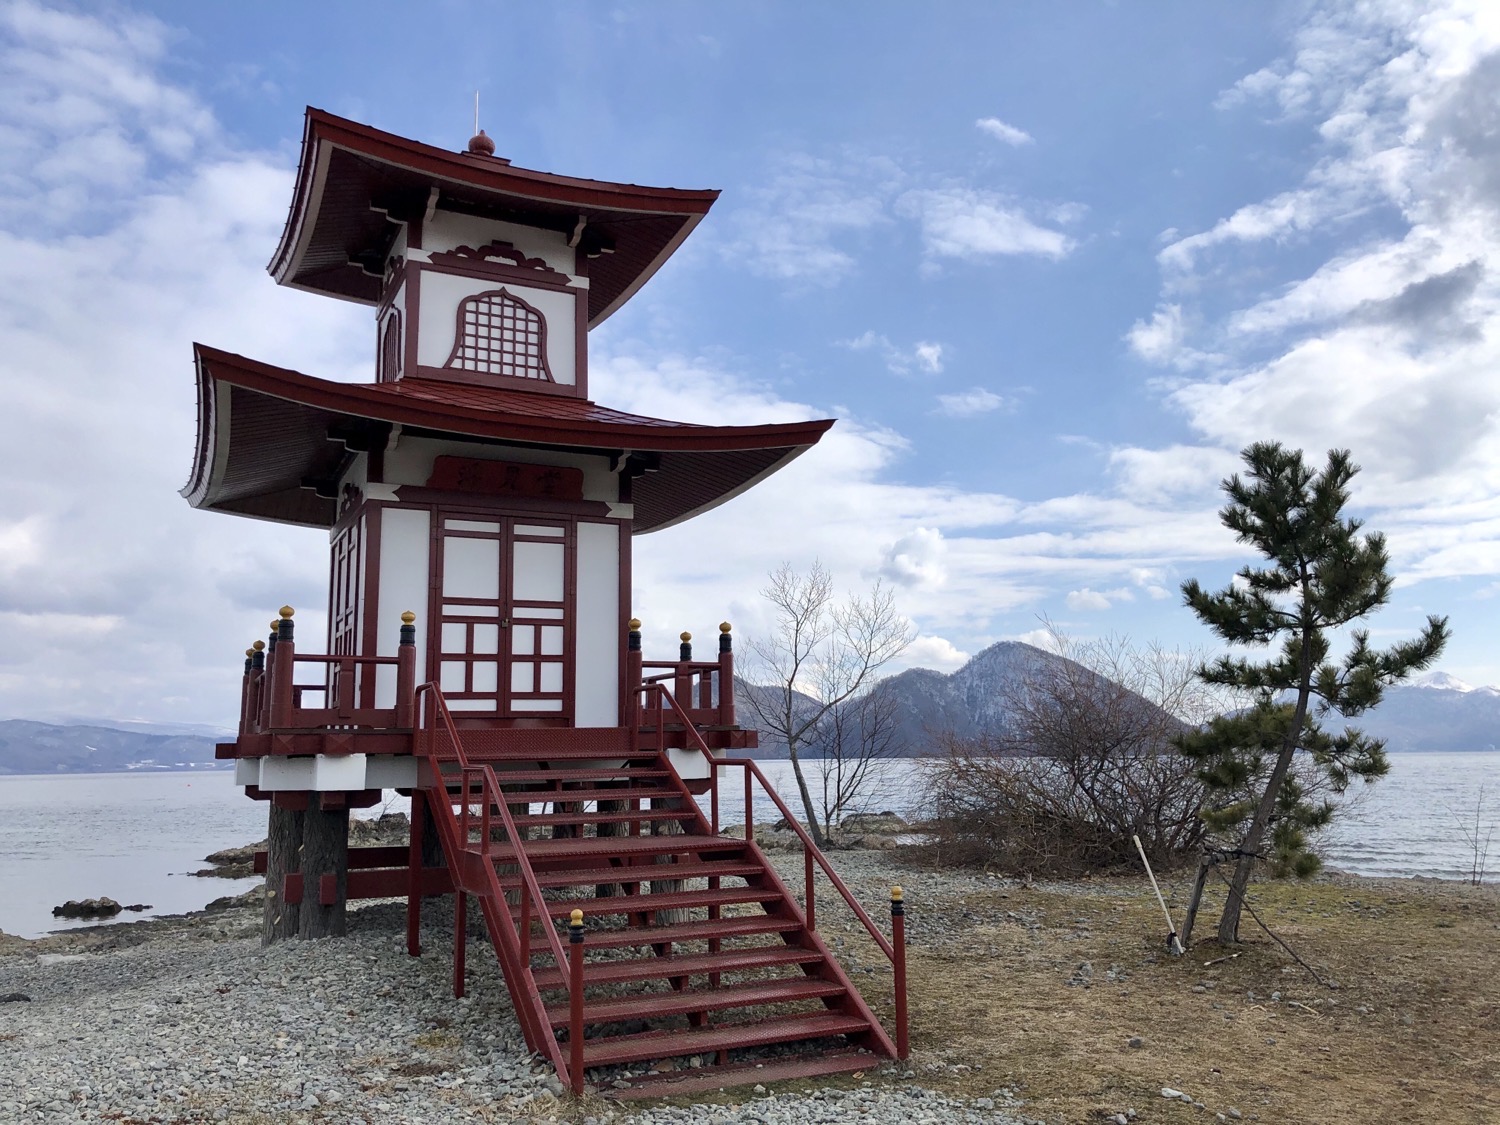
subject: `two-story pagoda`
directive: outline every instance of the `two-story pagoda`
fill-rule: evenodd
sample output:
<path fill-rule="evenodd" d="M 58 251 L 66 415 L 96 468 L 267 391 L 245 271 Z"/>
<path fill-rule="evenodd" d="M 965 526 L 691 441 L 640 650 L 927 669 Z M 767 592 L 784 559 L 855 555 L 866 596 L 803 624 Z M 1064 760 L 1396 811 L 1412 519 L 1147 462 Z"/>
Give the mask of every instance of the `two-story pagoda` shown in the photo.
<path fill-rule="evenodd" d="M 780 1039 L 837 1038 L 887 1054 L 890 1044 L 752 842 L 719 835 L 714 752 L 754 743 L 735 723 L 729 625 L 711 661 L 693 662 L 687 636 L 676 661 L 644 662 L 630 610 L 632 536 L 669 527 L 728 500 L 814 445 L 832 422 L 747 426 L 683 423 L 622 413 L 589 398 L 587 332 L 622 306 L 671 255 L 707 212 L 718 194 L 576 179 L 513 167 L 481 132 L 463 152 L 443 151 L 309 108 L 294 199 L 269 271 L 280 284 L 371 306 L 375 315 L 375 381 L 337 383 L 197 344 L 198 436 L 192 475 L 182 494 L 198 508 L 328 530 L 332 549 L 326 655 L 297 652 L 290 606 L 246 658 L 240 734 L 220 749 L 251 796 L 271 802 L 266 938 L 341 932 L 347 899 L 397 893 L 409 896 L 414 953 L 422 895 L 458 891 L 458 987 L 462 985 L 462 915 L 469 895 L 480 901 L 530 1041 L 566 1072 L 559 1021 L 537 999 L 564 970 L 555 927 L 536 937 L 534 920 L 567 916 L 555 896 L 575 883 L 635 900 L 620 932 L 649 931 L 654 957 L 700 939 L 722 955 L 722 905 L 751 902 L 766 920 L 775 945 L 753 965 L 791 965 L 793 976 L 763 996 L 729 992 L 724 1008 L 804 1000 L 814 1012 Z M 388 788 L 414 794 L 411 848 L 347 849 L 348 809 L 375 804 Z M 662 1055 L 707 1050 L 725 1066 L 735 1037 L 708 1033 L 724 973 L 715 968 L 700 999 L 671 1006 L 700 1038 L 646 1047 Z M 655 1055 L 604 1043 L 595 1033 L 594 1053 L 570 1071 Z M 686 794 L 714 790 L 713 824 Z M 622 1017 L 606 1004 L 595 1024 Z M 659 878 L 629 877 L 643 863 Z M 550 970 L 532 963 L 552 948 Z"/>

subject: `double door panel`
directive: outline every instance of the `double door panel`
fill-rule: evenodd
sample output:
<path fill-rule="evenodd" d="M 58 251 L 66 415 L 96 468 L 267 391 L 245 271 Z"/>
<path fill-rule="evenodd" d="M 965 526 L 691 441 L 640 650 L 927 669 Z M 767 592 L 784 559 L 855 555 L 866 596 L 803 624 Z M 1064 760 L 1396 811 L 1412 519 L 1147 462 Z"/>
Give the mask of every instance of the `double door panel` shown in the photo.
<path fill-rule="evenodd" d="M 573 673 L 575 534 L 571 522 L 482 516 L 467 513 L 439 512 L 434 545 L 434 619 L 438 625 L 430 668 L 452 710 L 485 717 L 542 719 L 570 723 L 573 716 Z"/>

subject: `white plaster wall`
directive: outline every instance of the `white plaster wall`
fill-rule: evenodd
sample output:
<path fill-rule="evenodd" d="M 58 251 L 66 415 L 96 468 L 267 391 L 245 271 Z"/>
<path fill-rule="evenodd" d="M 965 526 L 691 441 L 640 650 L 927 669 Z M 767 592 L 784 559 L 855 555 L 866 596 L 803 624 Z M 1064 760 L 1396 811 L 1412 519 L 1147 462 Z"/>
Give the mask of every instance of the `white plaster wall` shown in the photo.
<path fill-rule="evenodd" d="M 577 528 L 577 588 L 575 664 L 576 705 L 575 724 L 581 727 L 617 727 L 619 720 L 619 664 L 622 632 L 621 609 L 619 602 L 620 560 L 619 527 L 609 524 L 580 522 Z"/>
<path fill-rule="evenodd" d="M 415 640 L 417 679 L 422 680 L 426 667 L 426 617 L 429 608 L 428 587 L 430 519 L 427 511 L 384 507 L 381 511 L 381 526 L 377 618 L 377 656 L 395 656 L 398 652 L 402 611 L 411 610 L 417 615 Z M 378 669 L 375 707 L 395 706 L 396 670 L 394 666 L 383 666 Z"/>
<path fill-rule="evenodd" d="M 557 384 L 571 386 L 576 383 L 576 298 L 573 293 L 531 288 L 513 283 L 444 273 L 428 269 L 421 276 L 420 316 L 421 324 L 417 341 L 419 366 L 444 367 L 455 343 L 457 309 L 462 299 L 472 295 L 502 288 L 537 309 L 546 323 L 547 357 L 553 379 Z"/>
<path fill-rule="evenodd" d="M 526 256 L 542 258 L 549 266 L 563 273 L 572 274 L 574 266 L 574 251 L 567 244 L 567 237 L 562 233 L 517 225 L 438 209 L 422 227 L 422 249 L 431 252 L 451 251 L 462 245 L 479 248 L 497 239 L 511 243 Z"/>
<path fill-rule="evenodd" d="M 570 453 L 566 451 L 531 449 L 409 437 L 402 435 L 394 449 L 386 452 L 384 466 L 385 481 L 393 485 L 425 485 L 431 474 L 436 457 L 442 455 L 540 465 L 575 467 L 584 470 L 584 499 L 611 503 L 618 498 L 618 478 L 610 471 L 608 457 Z"/>

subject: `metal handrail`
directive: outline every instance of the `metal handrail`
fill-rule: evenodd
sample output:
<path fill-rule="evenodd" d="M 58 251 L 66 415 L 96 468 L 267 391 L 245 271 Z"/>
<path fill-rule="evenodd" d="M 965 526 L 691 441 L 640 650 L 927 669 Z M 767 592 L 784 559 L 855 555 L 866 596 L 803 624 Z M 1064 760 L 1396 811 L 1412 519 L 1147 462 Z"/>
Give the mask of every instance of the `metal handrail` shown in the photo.
<path fill-rule="evenodd" d="M 515 860 L 524 890 L 535 907 L 560 972 L 566 977 L 567 957 L 556 929 L 550 922 L 542 892 L 493 769 L 490 765 L 473 766 L 468 759 L 442 692 L 436 683 L 429 682 L 417 687 L 416 696 L 419 705 L 425 695 L 433 699 L 435 714 L 442 722 L 452 743 L 456 760 L 460 766 L 465 810 L 462 823 L 454 815 L 450 805 L 443 801 L 447 819 L 453 831 L 463 829 L 460 847 L 465 853 L 476 854 L 470 845 L 466 826 L 470 774 L 477 773 L 480 779 L 480 796 L 486 805 L 481 826 L 482 837 L 478 853 L 485 861 L 484 866 L 493 897 L 503 904 L 504 894 L 493 865 L 488 860 L 491 853 L 488 826 L 490 805 L 497 806 L 515 853 Z M 521 918 L 526 933 L 518 935 L 521 956 L 530 958 L 529 912 L 523 909 Z M 439 783 L 443 783 L 435 754 L 425 754 L 431 761 Z M 418 715 L 425 718 L 425 708 L 419 706 Z"/>
<path fill-rule="evenodd" d="M 802 842 L 805 854 L 818 864 L 881 950 L 894 965 L 896 960 L 895 949 L 879 930 L 809 834 L 782 800 L 758 766 L 750 759 L 717 758 L 706 744 L 681 705 L 663 684 L 642 685 L 641 692 L 656 691 L 679 717 L 694 746 L 710 762 L 713 788 L 717 790 L 717 766 L 745 767 L 747 778 L 752 774 Z M 809 866 L 806 896 L 810 927 L 813 913 L 813 888 Z M 753 826 L 747 823 L 747 842 Z"/>

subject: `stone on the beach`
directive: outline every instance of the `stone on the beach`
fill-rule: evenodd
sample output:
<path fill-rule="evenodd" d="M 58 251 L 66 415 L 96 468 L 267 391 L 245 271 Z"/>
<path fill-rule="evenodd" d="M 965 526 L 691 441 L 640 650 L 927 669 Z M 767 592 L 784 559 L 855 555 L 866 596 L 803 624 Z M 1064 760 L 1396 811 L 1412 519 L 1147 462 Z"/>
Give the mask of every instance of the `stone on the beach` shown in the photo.
<path fill-rule="evenodd" d="M 112 917 L 123 909 L 121 904 L 106 896 L 95 899 L 70 900 L 52 910 L 54 916 L 73 918 L 86 917 Z"/>

